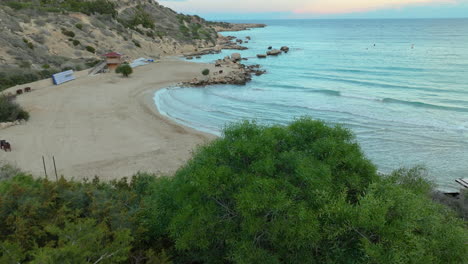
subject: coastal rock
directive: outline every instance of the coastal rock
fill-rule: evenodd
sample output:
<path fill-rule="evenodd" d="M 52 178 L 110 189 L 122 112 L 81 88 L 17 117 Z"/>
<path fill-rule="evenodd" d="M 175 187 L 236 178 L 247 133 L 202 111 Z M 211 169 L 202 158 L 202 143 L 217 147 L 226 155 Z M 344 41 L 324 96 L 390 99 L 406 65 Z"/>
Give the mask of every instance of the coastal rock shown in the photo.
<path fill-rule="evenodd" d="M 260 58 L 267 58 L 267 55 L 265 54 L 257 54 L 257 57 Z"/>
<path fill-rule="evenodd" d="M 251 37 L 249 36 L 246 37 L 247 40 L 251 40 Z"/>
<path fill-rule="evenodd" d="M 289 47 L 285 46 L 283 46 L 279 49 L 285 53 L 288 53 L 289 51 Z"/>
<path fill-rule="evenodd" d="M 187 56 L 186 59 L 188 60 L 192 60 L 193 58 L 193 56 Z"/>
<path fill-rule="evenodd" d="M 234 61 L 240 61 L 242 59 L 241 54 L 237 53 L 233 53 L 231 56 L 231 59 Z"/>
<path fill-rule="evenodd" d="M 191 82 L 185 83 L 185 85 L 192 86 L 196 86 L 196 87 L 209 85 L 220 84 L 227 84 L 244 85 L 252 79 L 252 75 L 260 76 L 266 72 L 266 71 L 260 69 L 260 65 L 253 65 L 247 66 L 243 64 L 233 64 L 225 66 L 230 68 L 231 70 L 227 72 L 220 70 L 217 73 L 207 78 L 201 79 L 194 78 Z"/>
<path fill-rule="evenodd" d="M 272 46 L 270 46 L 269 45 L 268 50 L 271 50 L 272 48 Z"/>
<path fill-rule="evenodd" d="M 269 51 L 268 50 L 267 55 L 272 56 L 276 56 L 282 53 L 282 51 L 280 50 L 274 49 Z"/>
<path fill-rule="evenodd" d="M 194 57 L 198 59 L 202 57 L 199 55 L 198 56 Z"/>

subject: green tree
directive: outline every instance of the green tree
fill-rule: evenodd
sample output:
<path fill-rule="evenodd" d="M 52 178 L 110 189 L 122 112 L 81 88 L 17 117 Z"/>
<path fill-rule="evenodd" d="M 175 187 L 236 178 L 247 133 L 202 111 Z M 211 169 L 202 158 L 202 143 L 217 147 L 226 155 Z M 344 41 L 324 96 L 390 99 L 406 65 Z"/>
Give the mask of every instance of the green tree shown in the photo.
<path fill-rule="evenodd" d="M 125 77 L 129 77 L 133 72 L 133 70 L 131 66 L 129 64 L 125 63 L 126 64 L 122 64 L 117 67 L 115 72 L 119 74 L 120 73 Z"/>
<path fill-rule="evenodd" d="M 279 126 L 267 127 L 248 122 L 231 126 L 226 129 L 223 137 L 198 150 L 191 161 L 171 178 L 162 178 L 154 183 L 153 192 L 145 201 L 144 222 L 151 237 L 166 237 L 173 242 L 181 262 L 189 260 L 204 263 L 454 263 L 462 263 L 468 256 L 467 231 L 448 209 L 432 202 L 428 195 L 431 186 L 422 179 L 420 170 L 408 171 L 402 170 L 385 177 L 379 176 L 374 165 L 365 157 L 351 132 L 339 126 L 329 127 L 322 122 L 304 118 L 285 127 Z"/>
<path fill-rule="evenodd" d="M 202 75 L 206 76 L 209 75 L 210 71 L 209 69 L 205 69 L 202 71 Z"/>
<path fill-rule="evenodd" d="M 111 232 L 105 224 L 96 224 L 95 220 L 91 219 L 81 219 L 75 223 L 67 222 L 63 228 L 54 225 L 46 226 L 45 231 L 52 236 L 57 237 L 57 243 L 35 250 L 32 254 L 34 260 L 30 263 L 36 263 L 41 264 L 48 263 L 52 264 L 57 263 L 121 263 L 127 259 L 131 246 L 132 238 L 128 229 L 122 229 Z"/>

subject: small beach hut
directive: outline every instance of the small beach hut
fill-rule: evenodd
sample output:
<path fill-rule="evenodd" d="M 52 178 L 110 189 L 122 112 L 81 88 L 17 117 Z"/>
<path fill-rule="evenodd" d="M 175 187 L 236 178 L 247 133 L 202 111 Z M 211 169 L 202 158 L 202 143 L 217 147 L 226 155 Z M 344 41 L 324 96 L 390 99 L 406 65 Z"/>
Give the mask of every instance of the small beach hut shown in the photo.
<path fill-rule="evenodd" d="M 112 70 L 116 68 L 121 64 L 123 63 L 123 54 L 116 52 L 111 52 L 101 55 L 101 56 L 106 58 L 107 66 L 110 70 Z"/>

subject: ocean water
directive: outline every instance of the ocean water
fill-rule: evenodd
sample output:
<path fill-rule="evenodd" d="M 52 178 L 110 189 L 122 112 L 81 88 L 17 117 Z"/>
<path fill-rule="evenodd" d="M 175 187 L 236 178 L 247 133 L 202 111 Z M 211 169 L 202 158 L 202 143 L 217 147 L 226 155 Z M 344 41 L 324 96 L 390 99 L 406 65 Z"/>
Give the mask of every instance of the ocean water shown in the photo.
<path fill-rule="evenodd" d="M 427 167 L 431 177 L 444 191 L 459 188 L 453 179 L 468 176 L 468 19 L 442 19 L 420 20 L 289 20 L 261 21 L 269 27 L 239 32 L 225 32 L 224 35 L 231 35 L 244 39 L 249 35 L 253 39 L 246 45 L 250 49 L 239 52 L 249 59 L 246 64 L 261 64 L 268 73 L 243 86 L 224 85 L 201 88 L 170 87 L 155 94 L 155 102 L 160 112 L 182 124 L 207 132 L 218 134 L 227 123 L 248 119 L 264 124 L 286 124 L 297 118 L 305 115 L 334 124 L 342 124 L 354 132 L 366 156 L 374 162 L 382 172 L 389 172 L 396 168 L 423 165 Z M 258 60 L 254 55 L 266 52 L 268 45 L 277 48 L 284 45 L 291 47 L 290 53 Z M 227 50 L 219 54 L 204 56 L 196 62 L 211 62 L 237 51 Z"/>

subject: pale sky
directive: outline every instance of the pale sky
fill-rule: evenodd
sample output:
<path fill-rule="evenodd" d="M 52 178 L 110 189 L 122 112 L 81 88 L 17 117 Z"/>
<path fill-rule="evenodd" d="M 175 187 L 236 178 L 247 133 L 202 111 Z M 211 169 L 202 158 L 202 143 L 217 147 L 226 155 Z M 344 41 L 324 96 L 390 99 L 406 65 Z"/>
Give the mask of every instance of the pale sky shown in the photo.
<path fill-rule="evenodd" d="M 468 17 L 468 0 L 166 0 L 158 2 L 164 5 L 170 7 L 179 12 L 190 14 L 198 14 L 208 18 L 225 19 L 247 18 L 251 19 L 300 18 L 403 18 L 458 17 Z"/>

